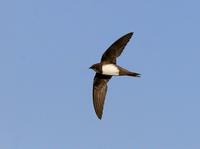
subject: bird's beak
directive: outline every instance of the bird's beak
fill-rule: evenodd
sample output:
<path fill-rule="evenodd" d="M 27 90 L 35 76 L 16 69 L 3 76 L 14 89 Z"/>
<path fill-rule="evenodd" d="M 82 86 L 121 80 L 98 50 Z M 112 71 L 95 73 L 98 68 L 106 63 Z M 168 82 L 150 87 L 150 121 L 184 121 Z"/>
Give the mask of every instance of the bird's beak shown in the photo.
<path fill-rule="evenodd" d="M 92 69 L 92 67 L 89 67 L 89 69 Z"/>

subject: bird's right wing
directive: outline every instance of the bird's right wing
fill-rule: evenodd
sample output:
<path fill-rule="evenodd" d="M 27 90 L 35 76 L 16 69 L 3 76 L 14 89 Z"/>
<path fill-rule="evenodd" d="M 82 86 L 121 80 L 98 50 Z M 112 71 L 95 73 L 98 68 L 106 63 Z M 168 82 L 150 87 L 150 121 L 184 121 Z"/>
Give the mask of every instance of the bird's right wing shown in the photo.
<path fill-rule="evenodd" d="M 101 119 L 102 118 L 103 110 L 104 103 L 106 95 L 107 89 L 107 83 L 111 77 L 112 76 L 101 75 L 103 74 L 96 73 L 95 78 L 94 76 L 93 89 L 93 103 L 96 114 L 99 119 Z"/>
<path fill-rule="evenodd" d="M 105 61 L 110 63 L 114 63 L 115 65 L 116 61 L 116 58 L 120 56 L 123 50 L 129 41 L 133 34 L 133 32 L 131 32 L 123 36 L 113 43 L 104 53 L 101 59 L 101 62 Z"/>

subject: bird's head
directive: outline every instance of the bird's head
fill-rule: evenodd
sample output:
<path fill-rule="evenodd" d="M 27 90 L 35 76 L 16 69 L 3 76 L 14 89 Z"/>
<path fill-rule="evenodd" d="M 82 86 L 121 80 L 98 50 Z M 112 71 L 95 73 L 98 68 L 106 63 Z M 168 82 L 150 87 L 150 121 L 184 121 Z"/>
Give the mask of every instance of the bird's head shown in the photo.
<path fill-rule="evenodd" d="M 101 67 L 99 63 L 95 64 L 94 64 L 88 69 L 91 69 L 98 73 L 100 72 L 101 68 L 99 67 Z"/>

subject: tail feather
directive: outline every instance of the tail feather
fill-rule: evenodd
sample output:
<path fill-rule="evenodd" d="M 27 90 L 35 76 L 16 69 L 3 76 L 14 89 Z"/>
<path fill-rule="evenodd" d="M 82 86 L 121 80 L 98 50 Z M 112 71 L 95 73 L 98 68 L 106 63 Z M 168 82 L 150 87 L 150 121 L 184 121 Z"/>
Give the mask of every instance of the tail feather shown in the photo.
<path fill-rule="evenodd" d="M 119 66 L 118 65 L 119 71 L 119 75 L 124 76 L 129 75 L 127 76 L 140 77 L 141 74 L 134 72 L 132 72 L 126 69 Z"/>
<path fill-rule="evenodd" d="M 139 77 L 141 76 L 141 74 L 134 72 L 128 72 L 127 74 L 128 76 Z"/>

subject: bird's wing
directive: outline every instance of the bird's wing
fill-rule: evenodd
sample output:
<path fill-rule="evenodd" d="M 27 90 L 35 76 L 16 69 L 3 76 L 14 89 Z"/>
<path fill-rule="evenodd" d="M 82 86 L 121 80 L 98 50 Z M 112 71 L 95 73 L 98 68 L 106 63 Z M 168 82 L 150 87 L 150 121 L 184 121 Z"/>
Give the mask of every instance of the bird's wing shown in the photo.
<path fill-rule="evenodd" d="M 112 76 L 108 76 L 97 73 L 96 74 L 94 78 L 93 87 L 93 103 L 96 114 L 97 115 L 99 119 L 101 119 L 103 112 L 103 108 L 106 95 L 107 89 L 107 83 Z"/>
<path fill-rule="evenodd" d="M 114 63 L 115 65 L 116 61 L 116 58 L 120 56 L 123 50 L 129 41 L 133 34 L 133 32 L 131 32 L 123 36 L 113 43 L 104 53 L 101 59 L 101 62 L 105 62 Z"/>

